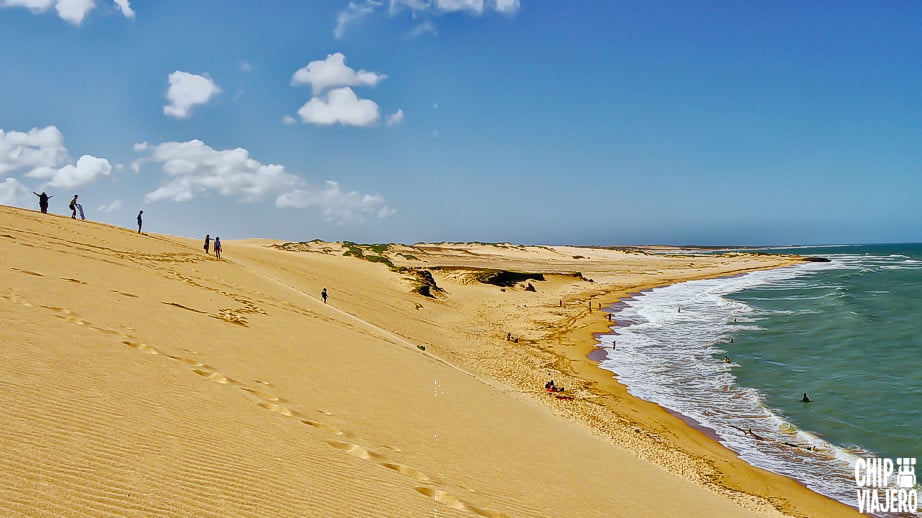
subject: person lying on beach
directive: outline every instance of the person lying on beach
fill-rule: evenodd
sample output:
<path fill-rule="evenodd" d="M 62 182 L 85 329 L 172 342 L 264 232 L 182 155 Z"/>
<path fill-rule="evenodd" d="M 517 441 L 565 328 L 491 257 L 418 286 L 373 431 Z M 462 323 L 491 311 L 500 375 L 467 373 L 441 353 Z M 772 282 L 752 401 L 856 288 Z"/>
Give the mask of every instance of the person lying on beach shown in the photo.
<path fill-rule="evenodd" d="M 550 379 L 550 381 L 546 383 L 545 388 L 547 392 L 555 393 L 558 392 L 562 392 L 566 390 L 562 387 L 560 387 L 556 386 L 554 381 Z"/>

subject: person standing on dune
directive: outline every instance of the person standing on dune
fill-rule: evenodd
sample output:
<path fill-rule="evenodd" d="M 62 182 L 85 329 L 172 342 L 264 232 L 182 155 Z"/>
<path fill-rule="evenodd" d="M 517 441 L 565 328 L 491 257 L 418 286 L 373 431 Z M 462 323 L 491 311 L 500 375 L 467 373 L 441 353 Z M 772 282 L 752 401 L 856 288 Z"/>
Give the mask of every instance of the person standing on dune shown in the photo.
<path fill-rule="evenodd" d="M 217 259 L 221 259 L 222 247 L 220 240 L 220 239 L 221 238 L 216 236 L 214 242 L 214 246 L 213 244 L 215 256 Z"/>
<path fill-rule="evenodd" d="M 47 195 L 44 191 L 40 194 L 34 192 L 32 193 L 39 197 L 39 201 L 41 213 L 46 214 L 48 209 L 49 203 L 49 199 L 54 195 Z"/>
<path fill-rule="evenodd" d="M 138 231 L 139 235 L 141 233 L 142 225 L 142 218 L 143 210 L 140 210 L 137 216 Z"/>
<path fill-rule="evenodd" d="M 204 247 L 203 247 L 206 254 L 209 254 L 210 240 L 211 240 L 210 235 L 211 234 L 206 234 L 206 236 L 204 242 Z"/>
<path fill-rule="evenodd" d="M 76 193 L 73 198 L 69 203 L 69 207 L 72 211 L 72 219 L 76 219 L 77 208 L 76 208 L 78 196 Z"/>

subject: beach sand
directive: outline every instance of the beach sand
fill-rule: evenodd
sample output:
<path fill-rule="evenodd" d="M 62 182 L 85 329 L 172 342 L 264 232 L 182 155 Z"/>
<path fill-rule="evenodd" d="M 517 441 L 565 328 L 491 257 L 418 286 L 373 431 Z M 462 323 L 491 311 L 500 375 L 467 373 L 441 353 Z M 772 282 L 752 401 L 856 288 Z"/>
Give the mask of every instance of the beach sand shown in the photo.
<path fill-rule="evenodd" d="M 702 433 L 655 405 L 636 399 L 587 357 L 595 343 L 593 334 L 607 330 L 606 314 L 597 309 L 636 290 L 685 280 L 781 266 L 795 259 L 749 255 L 668 257 L 631 250 L 467 244 L 392 246 L 385 251 L 318 242 L 284 246 L 268 240 L 225 241 L 223 261 L 204 254 L 199 241 L 0 206 L 0 341 L 4 349 L 0 378 L 0 516 L 736 516 L 755 515 L 844 516 L 858 513 L 786 478 L 751 467 Z M 544 280 L 519 280 L 506 287 L 481 282 L 490 270 L 542 273 Z M 574 399 L 557 399 L 543 390 L 549 374 Z M 428 281 L 416 271 L 430 271 L 432 298 L 414 291 Z M 330 293 L 328 304 L 319 299 L 323 287 Z M 360 250 L 365 258 L 342 255 Z"/>

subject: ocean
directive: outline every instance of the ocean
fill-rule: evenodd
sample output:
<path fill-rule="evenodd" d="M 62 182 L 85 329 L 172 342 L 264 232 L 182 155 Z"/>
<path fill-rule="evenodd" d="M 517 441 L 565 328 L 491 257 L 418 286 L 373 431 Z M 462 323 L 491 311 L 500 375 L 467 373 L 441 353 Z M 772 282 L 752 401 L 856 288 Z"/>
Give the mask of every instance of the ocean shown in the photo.
<path fill-rule="evenodd" d="M 857 508 L 855 461 L 866 458 L 922 458 L 922 260 L 922 244 L 771 249 L 764 252 L 821 256 L 830 260 L 724 278 L 687 282 L 642 292 L 612 308 L 617 324 L 608 335 L 599 336 L 600 347 L 610 348 L 600 366 L 613 372 L 631 393 L 696 421 L 716 434 L 720 441 L 750 464 L 794 478 L 815 491 Z M 801 402 L 805 392 L 812 402 Z"/>

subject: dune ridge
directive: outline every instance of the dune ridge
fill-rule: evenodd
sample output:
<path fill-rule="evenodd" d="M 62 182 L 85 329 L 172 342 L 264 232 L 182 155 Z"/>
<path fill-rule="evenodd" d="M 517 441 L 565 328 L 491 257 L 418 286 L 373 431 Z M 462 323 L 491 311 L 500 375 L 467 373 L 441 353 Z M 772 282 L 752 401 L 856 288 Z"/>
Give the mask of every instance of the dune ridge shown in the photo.
<path fill-rule="evenodd" d="M 358 245 L 338 243 L 281 243 L 265 240 L 228 241 L 221 262 L 203 253 L 197 240 L 154 234 L 0 206 L 0 340 L 6 352 L 0 372 L 0 515 L 21 516 L 649 516 L 844 515 L 851 509 L 813 493 L 790 480 L 751 467 L 658 407 L 635 399 L 585 357 L 607 322 L 598 307 L 636 290 L 687 279 L 782 266 L 797 259 L 754 256 L 670 257 L 623 250 L 476 244 L 393 245 L 344 255 Z M 477 281 L 478 272 L 499 271 L 540 273 L 544 277 L 500 286 Z M 542 388 L 549 372 L 573 400 L 550 398 Z M 427 297 L 418 291 L 422 269 L 438 288 Z M 326 305 L 319 296 L 322 287 L 331 293 Z"/>

